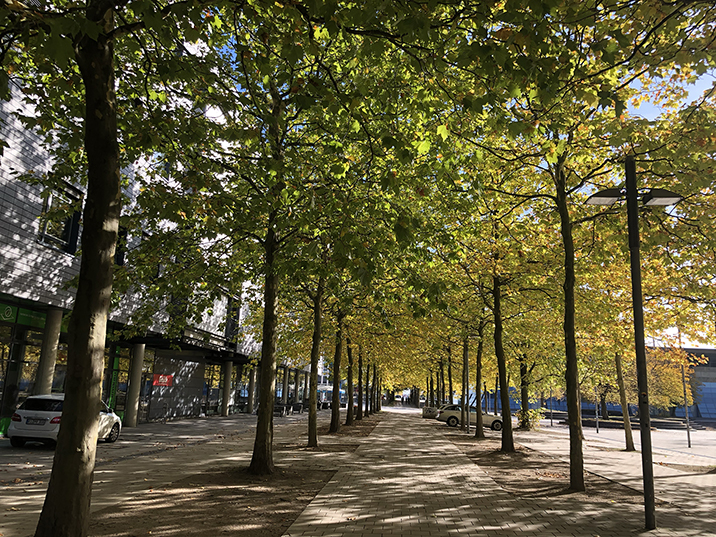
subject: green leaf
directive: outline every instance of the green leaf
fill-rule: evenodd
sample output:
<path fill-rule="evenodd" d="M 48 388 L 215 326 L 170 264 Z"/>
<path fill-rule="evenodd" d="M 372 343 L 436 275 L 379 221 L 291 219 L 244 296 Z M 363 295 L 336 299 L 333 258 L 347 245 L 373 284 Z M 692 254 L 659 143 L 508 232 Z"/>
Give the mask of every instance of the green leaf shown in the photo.
<path fill-rule="evenodd" d="M 431 144 L 429 140 L 424 140 L 418 144 L 417 149 L 418 153 L 422 155 L 422 154 L 426 154 L 430 149 L 431 148 Z"/>
<path fill-rule="evenodd" d="M 446 125 L 439 125 L 437 129 L 437 134 L 441 136 L 443 141 L 447 139 L 449 135 L 449 131 Z"/>
<path fill-rule="evenodd" d="M 397 221 L 394 227 L 394 232 L 398 243 L 404 246 L 411 242 L 413 236 L 411 230 L 401 221 Z"/>

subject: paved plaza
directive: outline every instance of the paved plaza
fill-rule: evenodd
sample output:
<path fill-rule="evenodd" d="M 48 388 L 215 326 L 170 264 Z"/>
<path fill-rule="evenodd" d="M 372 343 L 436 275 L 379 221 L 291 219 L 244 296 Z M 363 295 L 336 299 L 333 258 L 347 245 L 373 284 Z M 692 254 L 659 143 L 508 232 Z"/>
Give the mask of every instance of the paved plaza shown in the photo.
<path fill-rule="evenodd" d="M 444 436 L 445 428 L 433 420 L 421 420 L 416 410 L 384 408 L 385 417 L 358 449 L 353 463 L 342 468 L 287 531 L 284 537 L 417 537 L 440 536 L 568 536 L 617 537 L 643 534 L 644 518 L 642 505 L 615 504 L 609 509 L 577 501 L 566 495 L 535 499 L 519 498 L 505 491 L 484 471 L 472 462 Z M 658 529 L 647 534 L 653 536 L 716 535 L 716 512 L 713 501 L 713 487 L 716 483 L 716 475 L 681 471 L 656 464 L 658 499 L 673 503 L 660 506 L 657 512 Z M 606 450 L 591 441 L 584 446 L 587 468 L 616 481 L 639 488 L 640 470 L 640 454 Z M 568 452 L 567 436 L 562 431 L 543 431 L 518 435 L 517 441 L 529 447 L 560 456 Z M 655 454 L 655 461 L 682 459 L 690 464 L 715 465 L 714 458 Z"/>
<path fill-rule="evenodd" d="M 643 532 L 644 518 L 642 503 L 592 503 L 582 495 L 559 494 L 548 497 L 524 498 L 504 490 L 484 469 L 470 460 L 452 441 L 461 433 L 434 420 L 422 419 L 418 409 L 385 406 L 379 423 L 369 436 L 321 436 L 321 445 L 348 443 L 358 448 L 341 452 L 336 464 L 337 472 L 286 531 L 283 537 L 301 537 L 556 536 L 622 537 L 631 535 L 668 536 L 716 536 L 716 505 L 713 492 L 716 485 L 716 450 L 702 440 L 716 438 L 713 432 L 694 434 L 694 449 L 678 448 L 678 440 L 654 452 L 658 530 Z M 227 464 L 248 465 L 254 434 L 255 416 L 236 416 L 145 425 L 124 431 L 120 442 L 114 445 L 100 444 L 93 496 L 93 512 L 119 505 L 146 490 Z M 0 478 L 10 483 L 15 475 L 25 476 L 23 486 L 0 487 L 0 533 L 4 537 L 25 537 L 32 534 L 42 505 L 52 451 L 42 448 L 14 450 L 0 440 Z M 641 454 L 622 452 L 618 432 L 598 435 L 588 429 L 584 450 L 586 470 L 636 489 L 641 489 Z M 565 427 L 555 426 L 532 432 L 516 432 L 516 441 L 524 446 L 567 460 L 568 440 Z M 306 414 L 277 420 L 276 441 L 280 443 L 305 441 Z M 319 422 L 325 426 L 331 413 L 319 412 Z M 37 484 L 27 479 L 29 473 L 37 474 Z M 191 527 L 183 535 L 192 536 Z"/>

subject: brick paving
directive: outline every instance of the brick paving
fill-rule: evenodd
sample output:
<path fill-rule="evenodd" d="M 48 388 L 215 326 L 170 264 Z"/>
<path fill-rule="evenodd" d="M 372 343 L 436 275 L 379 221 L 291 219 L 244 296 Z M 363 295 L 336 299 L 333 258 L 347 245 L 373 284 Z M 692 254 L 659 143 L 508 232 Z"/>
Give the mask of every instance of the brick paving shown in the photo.
<path fill-rule="evenodd" d="M 287 531 L 283 537 L 355 537 L 502 536 L 572 536 L 615 537 L 646 534 L 650 536 L 701 536 L 716 535 L 716 511 L 698 508 L 699 518 L 691 514 L 691 505 L 673 503 L 662 505 L 657 510 L 658 530 L 643 532 L 644 517 L 642 504 L 614 504 L 606 510 L 603 503 L 592 503 L 567 494 L 548 498 L 526 499 L 508 493 L 445 437 L 445 427 L 432 420 L 423 420 L 411 409 L 384 408 L 384 418 L 371 435 L 363 440 L 352 462 L 345 463 Z M 552 436 L 539 447 L 546 451 L 566 448 L 564 437 Z M 609 455 L 597 462 L 615 467 L 633 462 Z M 702 483 L 705 492 L 716 480 L 712 474 L 707 474 Z M 535 432 L 530 438 L 533 445 L 545 434 Z M 587 445 L 585 456 L 591 462 L 592 450 Z M 680 485 L 678 476 L 672 476 L 674 486 Z"/>
<path fill-rule="evenodd" d="M 657 531 L 643 532 L 643 504 L 613 504 L 606 510 L 604 502 L 592 502 L 584 495 L 566 495 L 528 499 L 506 492 L 488 474 L 470 460 L 449 440 L 457 431 L 433 420 L 422 419 L 417 409 L 385 407 L 381 421 L 368 437 L 321 436 L 321 444 L 359 444 L 358 450 L 328 450 L 338 472 L 285 533 L 285 537 L 377 537 L 558 536 L 619 537 L 637 535 L 665 537 L 716 536 L 716 472 L 690 471 L 691 467 L 714 466 L 716 454 L 707 448 L 699 455 L 673 452 L 654 452 L 657 498 L 665 503 L 657 508 Z M 219 464 L 248 464 L 253 438 L 254 416 L 237 415 L 227 418 L 147 425 L 123 432 L 123 443 L 101 446 L 103 454 L 95 474 L 93 512 L 122 502 L 148 487 L 156 488 L 185 476 L 200 473 Z M 44 496 L 44 483 L 0 487 L 0 533 L 7 537 L 21 537 L 32 534 Z M 592 472 L 638 489 L 641 478 L 640 454 L 620 452 L 616 447 L 590 439 L 584 444 L 585 467 Z M 517 432 L 516 442 L 563 459 L 568 457 L 567 436 L 558 430 L 546 428 L 538 432 Z M 294 442 L 305 433 L 305 415 L 295 419 L 283 417 L 276 431 L 276 442 Z M 322 470 L 324 463 L 313 459 L 310 452 L 291 452 L 291 464 L 317 464 Z M 47 465 L 42 468 L 25 468 L 17 472 L 47 471 Z M 326 424 L 331 414 L 322 411 L 319 421 Z M 7 456 L 23 455 L 7 447 Z M 676 469 L 673 465 L 688 465 L 687 471 Z"/>

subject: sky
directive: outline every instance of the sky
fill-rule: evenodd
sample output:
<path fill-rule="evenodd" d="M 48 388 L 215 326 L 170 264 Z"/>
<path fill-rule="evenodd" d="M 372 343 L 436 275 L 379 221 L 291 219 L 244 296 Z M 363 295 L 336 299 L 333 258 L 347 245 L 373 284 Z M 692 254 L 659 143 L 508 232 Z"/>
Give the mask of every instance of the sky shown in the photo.
<path fill-rule="evenodd" d="M 712 87 L 716 82 L 716 71 L 710 71 L 701 76 L 694 84 L 690 84 L 686 86 L 688 93 L 687 103 L 692 102 L 702 96 L 704 91 Z M 662 113 L 662 108 L 647 101 L 637 108 L 630 105 L 627 108 L 631 114 L 640 116 L 646 119 L 651 120 L 655 119 Z"/>

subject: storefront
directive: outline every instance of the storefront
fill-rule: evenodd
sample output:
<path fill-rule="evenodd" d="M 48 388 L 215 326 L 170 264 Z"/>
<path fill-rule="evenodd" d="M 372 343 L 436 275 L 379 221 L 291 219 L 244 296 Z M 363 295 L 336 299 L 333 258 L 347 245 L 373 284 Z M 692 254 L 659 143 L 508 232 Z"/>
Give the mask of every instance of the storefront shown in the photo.
<path fill-rule="evenodd" d="M 37 391 L 36 383 L 40 374 L 43 345 L 49 344 L 45 335 L 47 316 L 45 312 L 22 305 L 0 301 L 0 433 L 4 433 L 9 423 L 10 418 L 16 407 L 26 398 Z M 66 366 L 66 349 L 64 345 L 56 345 L 53 353 L 55 370 L 54 380 L 51 386 L 52 391 L 62 391 Z"/>
<path fill-rule="evenodd" d="M 124 420 L 131 397 L 135 398 L 134 423 L 185 417 L 218 414 L 226 410 L 230 413 L 241 410 L 247 405 L 236 405 L 241 393 L 241 371 L 248 358 L 226 350 L 201 348 L 192 342 L 183 344 L 181 350 L 174 348 L 171 342 L 156 336 L 147 339 L 146 344 L 111 337 L 113 330 L 120 327 L 111 323 L 108 329 L 110 342 L 105 350 L 102 384 L 102 399 Z M 0 297 L 0 434 L 4 434 L 15 410 L 29 395 L 64 391 L 67 359 L 67 327 L 70 315 L 56 308 L 47 308 L 44 312 L 38 304 Z M 142 352 L 136 356 L 141 362 L 141 373 L 137 372 L 140 388 L 131 396 L 129 388 L 136 347 L 141 347 Z M 228 402 L 227 410 L 222 407 L 224 399 Z"/>

